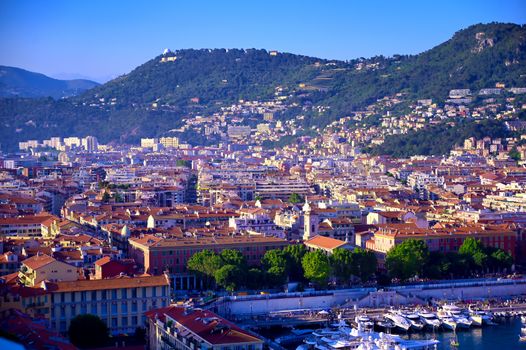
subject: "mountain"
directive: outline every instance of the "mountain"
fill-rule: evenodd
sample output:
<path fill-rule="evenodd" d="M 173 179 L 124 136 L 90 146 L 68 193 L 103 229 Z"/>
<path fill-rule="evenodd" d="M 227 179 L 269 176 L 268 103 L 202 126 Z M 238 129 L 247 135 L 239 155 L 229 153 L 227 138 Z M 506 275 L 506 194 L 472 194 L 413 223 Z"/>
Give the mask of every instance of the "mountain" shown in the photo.
<path fill-rule="evenodd" d="M 54 79 L 42 74 L 28 71 L 20 68 L 4 66 L 0 66 L 0 97 L 47 97 L 60 98 L 73 96 L 99 85 L 98 83 L 88 80 L 83 79 L 65 80 Z"/>
<path fill-rule="evenodd" d="M 296 114 L 303 114 L 302 127 L 307 128 L 312 126 L 323 127 L 335 119 L 361 109 L 383 97 L 401 92 L 410 100 L 426 98 L 442 101 L 446 98 L 450 89 L 461 88 L 477 89 L 494 86 L 498 82 L 511 86 L 526 87 L 526 25 L 492 23 L 475 25 L 458 32 L 449 40 L 418 55 L 397 55 L 390 57 L 359 58 L 348 61 L 329 60 L 285 53 L 269 52 L 265 50 L 247 49 L 180 50 L 159 55 L 125 75 L 73 97 L 57 101 L 14 98 L 0 100 L 0 137 L 9 135 L 7 145 L 12 148 L 21 140 L 58 136 L 95 134 L 103 143 L 113 140 L 133 142 L 144 136 L 161 136 L 169 130 L 182 126 L 182 117 L 210 113 L 240 99 L 270 99 L 275 97 L 276 87 L 289 96 L 287 104 L 294 106 L 290 113 L 283 113 L 277 118 L 286 119 Z M 195 143 L 207 142 L 205 138 L 189 134 L 183 136 Z M 313 105 L 328 106 L 322 111 L 307 108 Z"/>

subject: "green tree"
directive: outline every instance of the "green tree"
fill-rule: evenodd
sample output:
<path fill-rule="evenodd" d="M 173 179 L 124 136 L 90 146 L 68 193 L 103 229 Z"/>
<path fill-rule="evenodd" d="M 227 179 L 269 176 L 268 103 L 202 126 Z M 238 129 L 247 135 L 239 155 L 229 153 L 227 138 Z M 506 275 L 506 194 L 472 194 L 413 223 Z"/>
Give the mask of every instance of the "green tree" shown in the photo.
<path fill-rule="evenodd" d="M 247 288 L 254 290 L 262 288 L 264 284 L 265 276 L 264 272 L 261 269 L 257 268 L 252 268 L 248 270 L 246 282 Z"/>
<path fill-rule="evenodd" d="M 511 255 L 505 251 L 499 248 L 495 250 L 490 253 L 490 257 L 491 263 L 489 264 L 499 270 L 506 269 L 512 268 L 511 267 L 513 263 L 513 259 Z"/>
<path fill-rule="evenodd" d="M 474 269 L 478 270 L 483 269 L 487 266 L 488 260 L 488 256 L 483 245 L 481 241 L 472 237 L 467 237 L 464 241 L 460 247 L 458 253 L 465 258 L 469 265 L 470 269 Z"/>
<path fill-rule="evenodd" d="M 202 250 L 202 251 L 194 253 L 187 262 L 187 269 L 196 273 L 202 278 L 205 283 L 206 287 L 211 287 L 211 282 L 215 277 L 215 273 L 223 264 L 222 259 L 218 255 L 213 252 L 209 250 Z"/>
<path fill-rule="evenodd" d="M 320 285 L 325 285 L 328 281 L 331 272 L 329 258 L 320 250 L 316 250 L 311 252 L 307 252 L 304 256 L 302 260 L 302 265 L 304 272 L 305 278 Z"/>
<path fill-rule="evenodd" d="M 118 192 L 115 192 L 114 198 L 116 203 L 120 203 L 124 201 L 124 200 L 121 194 L 117 191 Z"/>
<path fill-rule="evenodd" d="M 353 274 L 353 255 L 350 250 L 341 248 L 336 248 L 331 256 L 331 260 L 332 272 L 335 278 L 344 284 L 348 284 Z"/>
<path fill-rule="evenodd" d="M 296 193 L 293 193 L 289 196 L 288 201 L 289 203 L 295 204 L 304 202 L 304 198 L 300 195 Z"/>
<path fill-rule="evenodd" d="M 261 261 L 262 265 L 266 272 L 267 281 L 270 286 L 277 286 L 281 285 L 286 282 L 287 277 L 288 273 L 288 262 L 286 253 L 282 250 L 278 249 L 273 249 L 266 252 Z"/>
<path fill-rule="evenodd" d="M 234 265 L 240 268 L 246 267 L 247 266 L 247 262 L 245 257 L 240 251 L 236 250 L 226 249 L 221 252 L 219 256 L 223 262 L 223 264 L 228 265 L 226 264 Z"/>
<path fill-rule="evenodd" d="M 228 264 L 223 266 L 216 271 L 214 275 L 216 284 L 222 287 L 228 291 L 232 292 L 239 288 L 243 282 L 242 279 L 242 273 L 241 269 L 237 266 Z"/>
<path fill-rule="evenodd" d="M 397 278 L 402 280 L 406 280 L 417 275 L 422 275 L 423 269 L 427 262 L 429 257 L 429 252 L 427 246 L 423 240 L 408 239 L 390 250 L 387 254 L 386 259 L 386 266 L 390 276 L 393 278 Z"/>
<path fill-rule="evenodd" d="M 176 166 L 181 167 L 186 167 L 190 168 L 191 166 L 191 161 L 187 160 L 179 159 L 176 161 Z"/>
<path fill-rule="evenodd" d="M 307 251 L 306 247 L 302 244 L 295 244 L 293 245 L 289 245 L 283 249 L 283 250 L 286 255 L 288 261 L 288 265 L 287 271 L 288 269 L 289 280 L 298 281 L 304 281 L 304 276 L 302 264 L 302 260 Z"/>
<path fill-rule="evenodd" d="M 83 314 L 77 316 L 72 319 L 68 331 L 69 339 L 71 343 L 80 348 L 99 347 L 104 345 L 107 341 L 109 337 L 109 331 L 105 323 L 97 316 L 90 314 Z"/>
<path fill-rule="evenodd" d="M 520 161 L 521 159 L 521 155 L 518 151 L 516 147 L 515 147 L 511 150 L 510 150 L 508 154 L 510 158 L 516 161 Z"/>
<path fill-rule="evenodd" d="M 377 269 L 377 259 L 375 253 L 361 248 L 356 248 L 352 253 L 352 257 L 351 262 L 352 270 L 352 274 L 360 278 L 362 282 L 365 282 L 371 279 L 371 278 L 375 273 Z"/>
<path fill-rule="evenodd" d="M 111 198 L 111 195 L 107 192 L 105 191 L 102 198 L 102 202 L 104 203 L 108 203 Z"/>

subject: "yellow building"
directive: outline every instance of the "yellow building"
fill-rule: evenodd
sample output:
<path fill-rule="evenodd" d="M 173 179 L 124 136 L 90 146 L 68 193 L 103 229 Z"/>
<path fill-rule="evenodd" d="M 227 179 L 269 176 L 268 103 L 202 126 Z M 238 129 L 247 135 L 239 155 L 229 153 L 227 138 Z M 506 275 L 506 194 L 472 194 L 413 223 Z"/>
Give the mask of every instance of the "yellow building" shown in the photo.
<path fill-rule="evenodd" d="M 82 277 L 82 274 L 77 267 L 61 262 L 46 254 L 38 254 L 23 261 L 19 274 L 20 282 L 27 286 L 38 286 L 43 280 L 54 281 L 75 281 Z"/>
<path fill-rule="evenodd" d="M 160 143 L 166 148 L 177 148 L 179 145 L 179 139 L 176 137 L 164 137 L 160 138 Z"/>

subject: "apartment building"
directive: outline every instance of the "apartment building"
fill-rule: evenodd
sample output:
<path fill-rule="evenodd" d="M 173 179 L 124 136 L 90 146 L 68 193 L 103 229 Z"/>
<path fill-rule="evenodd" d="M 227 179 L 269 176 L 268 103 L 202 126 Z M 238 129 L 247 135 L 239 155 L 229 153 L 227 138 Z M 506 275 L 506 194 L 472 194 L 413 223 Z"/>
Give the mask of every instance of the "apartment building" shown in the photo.
<path fill-rule="evenodd" d="M 138 265 L 144 268 L 144 272 L 156 275 L 169 270 L 173 279 L 173 290 L 197 289 L 198 282 L 194 274 L 187 271 L 187 263 L 192 255 L 205 249 L 219 253 L 223 250 L 230 249 L 239 250 L 247 259 L 249 265 L 259 265 L 261 259 L 267 250 L 276 249 L 281 249 L 288 245 L 287 241 L 280 238 L 257 235 L 233 235 L 225 232 L 221 233 L 213 229 L 204 231 L 182 236 L 143 235 L 137 238 L 130 238 L 130 256 L 135 259 Z"/>
<path fill-rule="evenodd" d="M 154 276 L 127 277 L 97 280 L 87 280 L 52 282 L 42 281 L 42 289 L 50 294 L 50 310 L 49 317 L 51 329 L 63 333 L 68 330 L 70 322 L 75 316 L 88 313 L 99 316 L 107 325 L 112 334 L 133 333 L 137 327 L 143 327 L 147 325 L 144 313 L 152 308 L 167 307 L 170 303 L 170 286 L 169 279 L 166 275 Z"/>
<path fill-rule="evenodd" d="M 263 340 L 251 333 L 239 327 L 209 310 L 201 310 L 172 306 L 162 309 L 152 310 L 147 312 L 148 324 L 148 348 L 152 350 L 177 349 L 182 350 L 193 350 L 197 349 L 216 350 L 225 350 L 229 349 L 240 350 L 261 350 L 263 347 Z"/>

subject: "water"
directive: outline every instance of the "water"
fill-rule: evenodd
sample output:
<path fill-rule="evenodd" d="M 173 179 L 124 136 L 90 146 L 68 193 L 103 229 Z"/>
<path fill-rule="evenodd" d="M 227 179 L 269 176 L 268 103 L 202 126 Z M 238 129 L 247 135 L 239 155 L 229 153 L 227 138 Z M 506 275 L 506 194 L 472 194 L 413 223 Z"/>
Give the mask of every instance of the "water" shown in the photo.
<path fill-rule="evenodd" d="M 526 349 L 526 343 L 519 343 L 518 339 L 521 327 L 520 317 L 515 319 L 502 320 L 502 322 L 494 326 L 487 326 L 457 331 L 457 336 L 460 347 L 453 347 L 449 344 L 454 337 L 453 331 L 441 331 L 436 334 L 437 338 L 440 342 L 437 349 L 442 350 L 450 349 L 469 350 L 475 349 L 478 350 L 501 350 Z M 432 337 L 432 333 L 415 333 L 408 336 L 411 339 L 421 339 L 426 338 L 428 339 Z"/>

